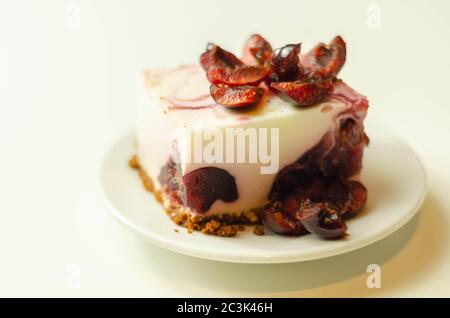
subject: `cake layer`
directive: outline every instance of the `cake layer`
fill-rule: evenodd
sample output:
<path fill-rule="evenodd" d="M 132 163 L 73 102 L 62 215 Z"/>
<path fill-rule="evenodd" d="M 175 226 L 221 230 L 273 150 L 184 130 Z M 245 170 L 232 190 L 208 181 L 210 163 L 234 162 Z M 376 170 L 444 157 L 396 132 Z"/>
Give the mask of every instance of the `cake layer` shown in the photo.
<path fill-rule="evenodd" d="M 277 173 L 285 167 L 289 166 L 328 137 L 324 153 L 333 149 L 341 124 L 350 118 L 361 128 L 368 106 L 367 100 L 341 81 L 336 82 L 333 94 L 320 104 L 306 108 L 295 107 L 269 91 L 264 94 L 264 98 L 257 106 L 243 110 L 231 110 L 216 104 L 209 94 L 209 84 L 202 69 L 198 66 L 183 66 L 172 70 L 144 72 L 138 79 L 138 125 L 137 132 L 138 154 L 141 167 L 153 180 L 157 189 L 161 189 L 160 177 L 162 169 L 172 162 L 177 175 L 174 181 L 179 183 L 179 191 L 183 193 L 182 201 L 192 207 L 197 205 L 188 203 L 190 184 L 185 185 L 186 181 L 202 168 L 217 169 L 212 171 L 226 171 L 234 181 L 237 193 L 216 200 L 199 212 L 209 214 L 239 212 L 261 207 L 267 203 Z M 222 157 L 217 146 L 212 152 L 216 158 L 200 158 L 211 141 L 219 139 L 222 146 Z M 239 152 L 245 154 L 243 162 L 237 161 Z M 225 147 L 231 138 L 234 142 L 235 147 Z M 257 161 L 250 158 L 257 147 Z M 244 133 L 243 144 L 238 143 Z M 268 148 L 261 152 L 263 143 Z M 224 184 L 228 181 L 219 174 Z M 235 152 L 234 156 L 230 156 L 231 149 Z"/>

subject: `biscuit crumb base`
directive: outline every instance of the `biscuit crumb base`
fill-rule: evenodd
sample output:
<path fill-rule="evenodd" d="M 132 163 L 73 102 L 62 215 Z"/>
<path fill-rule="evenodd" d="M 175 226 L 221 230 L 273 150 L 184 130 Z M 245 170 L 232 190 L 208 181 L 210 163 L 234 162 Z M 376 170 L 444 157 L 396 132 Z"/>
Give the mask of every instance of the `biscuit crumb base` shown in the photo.
<path fill-rule="evenodd" d="M 258 209 L 236 213 L 232 213 L 207 216 L 193 214 L 188 208 L 179 205 L 175 205 L 168 200 L 163 192 L 155 189 L 152 180 L 140 166 L 137 155 L 134 155 L 128 162 L 130 167 L 137 170 L 143 185 L 146 190 L 153 193 L 156 200 L 162 204 L 167 214 L 175 224 L 185 227 L 188 233 L 193 233 L 195 230 L 208 235 L 214 235 L 222 237 L 234 237 L 240 231 L 244 231 L 246 226 L 254 226 L 253 231 L 254 235 L 264 235 L 264 231 L 259 211 Z M 176 228 L 174 231 L 179 232 Z"/>
<path fill-rule="evenodd" d="M 253 232 L 256 235 L 261 236 L 265 234 L 264 229 L 262 226 L 258 225 L 254 227 Z"/>

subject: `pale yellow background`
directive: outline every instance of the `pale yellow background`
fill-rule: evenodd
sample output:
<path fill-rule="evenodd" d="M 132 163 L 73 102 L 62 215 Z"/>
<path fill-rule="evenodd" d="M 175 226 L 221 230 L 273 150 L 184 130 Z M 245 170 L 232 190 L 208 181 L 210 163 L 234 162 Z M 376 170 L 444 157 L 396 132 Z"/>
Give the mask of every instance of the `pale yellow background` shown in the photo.
<path fill-rule="evenodd" d="M 401 296 L 450 296 L 450 101 L 450 1 L 189 1 L 1 0 L 0 5 L 0 279 L 0 296 Z M 395 234 L 374 245 L 346 255 L 298 264 L 278 265 L 240 265 L 212 262 L 178 255 L 150 246 L 115 222 L 106 210 L 101 200 L 98 181 L 99 165 L 105 148 L 121 134 L 133 127 L 135 115 L 135 74 L 143 68 L 168 66 L 196 61 L 208 40 L 213 40 L 231 50 L 239 50 L 250 32 L 261 32 L 277 46 L 289 42 L 302 41 L 306 47 L 341 33 L 348 42 L 348 61 L 341 74 L 346 81 L 370 98 L 369 121 L 382 123 L 404 138 L 422 156 L 429 178 L 429 193 L 419 216 Z M 366 266 L 372 263 L 382 265 L 382 287 L 376 290 L 366 288 Z M 376 3 L 381 10 L 381 28 L 372 29 L 367 26 L 369 3 Z M 75 264 L 81 271 L 79 288 L 68 288 L 68 264 Z M 76 19 L 77 4 L 81 12 L 79 28 Z M 395 153 L 388 153 L 385 160 L 395 160 Z"/>

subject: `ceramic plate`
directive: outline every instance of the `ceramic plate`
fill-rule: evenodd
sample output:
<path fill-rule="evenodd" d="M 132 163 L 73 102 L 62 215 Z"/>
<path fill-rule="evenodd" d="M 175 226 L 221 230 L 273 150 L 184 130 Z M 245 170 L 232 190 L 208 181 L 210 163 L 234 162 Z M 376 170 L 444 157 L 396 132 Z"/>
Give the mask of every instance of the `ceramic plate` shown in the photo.
<path fill-rule="evenodd" d="M 401 140 L 385 129 L 370 125 L 367 129 L 371 142 L 365 153 L 363 165 L 362 181 L 368 189 L 368 202 L 363 211 L 356 217 L 347 222 L 349 235 L 346 239 L 331 241 L 324 240 L 314 235 L 299 237 L 286 237 L 274 234 L 267 230 L 265 236 L 255 236 L 249 228 L 231 239 L 205 235 L 198 232 L 188 234 L 185 229 L 177 226 L 170 220 L 152 194 L 144 190 L 136 171 L 128 167 L 127 161 L 135 153 L 134 142 L 134 133 L 130 133 L 116 141 L 107 152 L 101 168 L 101 181 L 103 192 L 108 208 L 119 221 L 152 244 L 183 254 L 214 260 L 245 263 L 277 263 L 296 262 L 324 258 L 358 249 L 380 240 L 396 231 L 411 219 L 418 210 L 424 198 L 426 187 L 426 178 L 423 166 L 415 153 Z"/>

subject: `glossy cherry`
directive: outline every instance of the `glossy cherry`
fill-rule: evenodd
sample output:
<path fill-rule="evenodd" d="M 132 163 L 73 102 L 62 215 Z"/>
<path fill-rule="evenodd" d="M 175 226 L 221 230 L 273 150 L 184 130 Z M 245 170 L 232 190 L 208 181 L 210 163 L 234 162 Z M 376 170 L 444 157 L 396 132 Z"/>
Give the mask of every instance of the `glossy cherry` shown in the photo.
<path fill-rule="evenodd" d="M 297 80 L 302 77 L 303 73 L 303 68 L 300 63 L 300 58 L 299 56 L 301 48 L 301 44 L 290 44 L 282 47 L 274 51 L 272 62 L 272 71 L 268 79 L 268 82 L 282 82 L 293 81 Z"/>
<path fill-rule="evenodd" d="M 247 41 L 244 47 L 242 58 L 242 60 L 245 64 L 252 65 L 258 65 L 267 66 L 270 64 L 272 57 L 272 48 L 269 42 L 262 37 L 261 35 L 257 34 L 253 34 Z"/>
<path fill-rule="evenodd" d="M 264 92 L 264 89 L 254 86 L 238 86 L 234 87 L 223 84 L 216 85 L 211 85 L 210 90 L 211 95 L 215 101 L 217 103 L 228 108 L 240 108 L 256 104 L 261 98 Z"/>
<path fill-rule="evenodd" d="M 231 86 L 238 86 L 249 85 L 256 86 L 268 75 L 269 69 L 265 67 L 261 66 L 241 66 L 233 68 L 220 66 L 216 66 L 208 69 L 207 73 L 207 77 L 210 83 L 215 85 L 220 84 L 225 84 Z"/>
<path fill-rule="evenodd" d="M 282 200 L 274 201 L 270 203 L 265 206 L 262 213 L 263 219 L 264 224 L 276 233 L 284 235 L 297 236 L 307 234 L 308 232 L 296 215 L 299 207 L 299 203 L 298 199 L 296 195 L 292 195 Z"/>
<path fill-rule="evenodd" d="M 325 79 L 328 79 L 336 76 L 339 72 L 345 63 L 346 59 L 346 44 L 341 36 L 337 36 L 328 44 L 320 43 L 307 53 L 302 60 L 304 65 L 311 71 Z"/>
<path fill-rule="evenodd" d="M 331 80 L 325 80 L 325 81 L 303 82 L 305 81 L 283 82 L 274 82 L 269 85 L 278 92 L 282 97 L 299 106 L 309 106 L 320 102 L 330 95 L 333 91 L 334 86 Z"/>
<path fill-rule="evenodd" d="M 313 202 L 309 200 L 304 200 L 299 209 L 298 216 L 305 228 L 310 232 L 318 235 L 324 238 L 329 239 L 342 238 L 346 233 L 347 228 L 344 220 L 338 210 L 330 204 L 325 202 Z"/>
<path fill-rule="evenodd" d="M 201 55 L 200 59 L 200 63 L 205 71 L 207 71 L 212 67 L 218 67 L 218 66 L 230 68 L 234 68 L 238 66 L 243 65 L 243 62 L 232 53 L 225 50 L 215 44 L 209 43 L 205 52 Z"/>

